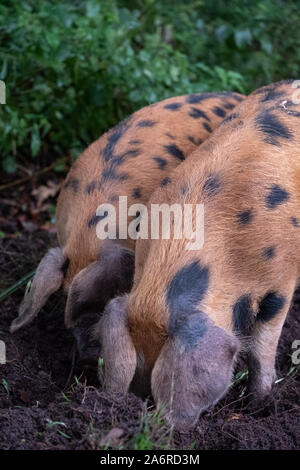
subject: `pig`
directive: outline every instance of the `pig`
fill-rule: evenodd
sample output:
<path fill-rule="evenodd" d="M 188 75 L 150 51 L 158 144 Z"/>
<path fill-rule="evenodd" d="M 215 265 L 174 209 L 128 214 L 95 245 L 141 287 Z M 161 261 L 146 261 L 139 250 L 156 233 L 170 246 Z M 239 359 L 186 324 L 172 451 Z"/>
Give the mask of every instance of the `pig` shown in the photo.
<path fill-rule="evenodd" d="M 102 310 L 107 302 L 115 296 L 130 290 L 133 278 L 135 241 L 130 238 L 126 240 L 100 240 L 96 234 L 97 223 L 104 217 L 96 214 L 97 207 L 103 203 L 110 203 L 117 207 L 119 196 L 128 196 L 128 204 L 147 202 L 156 186 L 167 184 L 170 171 L 183 161 L 197 146 L 201 144 L 244 97 L 240 93 L 220 92 L 193 94 L 170 98 L 143 108 L 126 119 L 90 145 L 73 165 L 66 178 L 59 196 L 56 215 L 59 247 L 50 250 L 42 259 L 36 271 L 30 291 L 20 306 L 19 315 L 12 323 L 10 332 L 14 332 L 34 319 L 52 293 L 62 287 L 67 296 L 65 312 L 65 323 L 68 328 L 75 326 L 82 316 L 96 313 Z"/>
<path fill-rule="evenodd" d="M 109 302 L 95 329 L 95 336 L 101 340 L 104 365 L 104 384 L 107 390 L 122 392 L 132 391 L 143 396 L 151 392 L 156 403 L 163 409 L 170 424 L 180 429 L 193 426 L 203 411 L 217 403 L 225 394 L 231 382 L 237 357 L 242 351 L 246 352 L 249 370 L 248 396 L 259 400 L 269 393 L 274 382 L 276 350 L 281 331 L 299 278 L 300 260 L 300 110 L 291 81 L 284 81 L 258 89 L 237 106 L 204 144 L 200 146 L 170 175 L 169 184 L 156 190 L 147 203 L 148 215 L 154 204 L 204 205 L 204 243 L 201 249 L 187 250 L 187 237 L 163 239 L 137 239 L 133 291 Z"/>

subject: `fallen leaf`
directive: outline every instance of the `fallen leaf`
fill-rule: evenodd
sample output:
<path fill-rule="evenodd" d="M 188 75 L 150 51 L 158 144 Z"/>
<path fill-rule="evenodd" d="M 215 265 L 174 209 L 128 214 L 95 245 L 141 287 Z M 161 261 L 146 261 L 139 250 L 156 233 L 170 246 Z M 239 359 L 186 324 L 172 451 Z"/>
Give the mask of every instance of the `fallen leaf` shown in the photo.
<path fill-rule="evenodd" d="M 43 202 L 47 200 L 50 197 L 55 197 L 59 191 L 60 189 L 60 183 L 56 183 L 52 181 L 48 181 L 46 185 L 42 185 L 32 191 L 32 195 L 36 198 L 38 208 L 42 207 Z"/>
<path fill-rule="evenodd" d="M 228 418 L 227 421 L 239 420 L 239 419 L 243 418 L 243 415 L 242 414 L 235 413 L 231 414 Z"/>

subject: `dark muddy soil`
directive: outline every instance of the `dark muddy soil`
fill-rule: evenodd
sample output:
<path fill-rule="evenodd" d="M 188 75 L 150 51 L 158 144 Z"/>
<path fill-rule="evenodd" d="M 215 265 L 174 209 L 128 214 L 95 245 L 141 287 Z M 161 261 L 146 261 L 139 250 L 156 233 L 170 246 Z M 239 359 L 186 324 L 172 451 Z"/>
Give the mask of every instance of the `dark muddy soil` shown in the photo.
<path fill-rule="evenodd" d="M 176 433 L 170 436 L 167 429 L 151 411 L 146 414 L 146 405 L 134 395 L 111 395 L 101 391 L 95 370 L 83 370 L 76 355 L 72 334 L 64 328 L 63 319 L 64 300 L 60 294 L 52 296 L 39 316 L 33 323 L 14 335 L 9 334 L 8 329 L 24 293 L 24 286 L 0 304 L 0 339 L 5 342 L 7 351 L 7 363 L 0 366 L 0 449 L 97 449 L 110 447 L 144 449 L 169 447 L 180 449 L 300 449 L 300 371 L 292 368 L 291 358 L 293 341 L 300 338 L 300 290 L 296 293 L 293 307 L 285 324 L 279 347 L 277 365 L 278 377 L 284 379 L 275 385 L 272 395 L 265 402 L 253 405 L 243 394 L 247 380 L 240 380 L 216 407 L 202 416 L 195 430 L 188 433 Z M 1 276 L 0 292 L 34 269 L 38 260 L 55 240 L 51 240 L 46 232 L 36 232 L 20 237 L 2 239 L 0 254 Z M 245 367 L 241 361 L 238 368 Z"/>

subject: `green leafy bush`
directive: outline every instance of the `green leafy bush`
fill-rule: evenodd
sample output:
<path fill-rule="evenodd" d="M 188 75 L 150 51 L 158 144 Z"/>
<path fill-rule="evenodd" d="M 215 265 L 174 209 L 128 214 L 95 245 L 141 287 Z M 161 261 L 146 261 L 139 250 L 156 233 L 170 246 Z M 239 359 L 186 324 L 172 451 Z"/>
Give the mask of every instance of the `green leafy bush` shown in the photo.
<path fill-rule="evenodd" d="M 0 6 L 0 80 L 5 80 L 7 92 L 6 105 L 0 105 L 0 148 L 2 164 L 6 172 L 14 172 L 19 153 L 26 158 L 48 153 L 57 156 L 67 153 L 75 156 L 89 143 L 127 115 L 147 104 L 171 96 L 198 91 L 233 90 L 248 92 L 265 83 L 284 78 L 297 78 L 300 51 L 299 6 L 298 1 L 240 0 L 223 1 L 195 0 L 188 1 L 174 0 L 48 0 L 6 0 Z"/>

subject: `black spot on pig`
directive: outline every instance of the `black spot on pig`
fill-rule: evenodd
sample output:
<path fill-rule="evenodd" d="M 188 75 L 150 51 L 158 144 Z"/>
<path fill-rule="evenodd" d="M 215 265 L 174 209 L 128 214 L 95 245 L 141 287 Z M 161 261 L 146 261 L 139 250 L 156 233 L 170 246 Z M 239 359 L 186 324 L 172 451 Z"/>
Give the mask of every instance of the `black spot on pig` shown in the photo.
<path fill-rule="evenodd" d="M 223 104 L 223 107 L 228 110 L 232 110 L 235 106 L 233 103 L 227 102 Z"/>
<path fill-rule="evenodd" d="M 258 321 L 267 322 L 273 318 L 281 311 L 284 306 L 286 301 L 285 297 L 275 292 L 271 292 L 264 297 L 260 303 L 258 312 L 256 317 Z"/>
<path fill-rule="evenodd" d="M 258 89 L 253 92 L 252 95 L 258 95 L 270 92 L 272 92 L 274 88 L 274 85 L 270 86 L 266 87 L 268 86 L 266 86 Z"/>
<path fill-rule="evenodd" d="M 171 103 L 164 106 L 164 110 L 165 109 L 173 111 L 176 111 L 182 107 L 182 104 L 177 102 L 173 103 Z"/>
<path fill-rule="evenodd" d="M 161 186 L 163 187 L 167 185 L 171 182 L 171 179 L 169 177 L 165 177 L 161 182 Z"/>
<path fill-rule="evenodd" d="M 300 226 L 299 219 L 298 219 L 295 217 L 291 217 L 291 222 L 294 227 L 298 227 Z"/>
<path fill-rule="evenodd" d="M 264 135 L 264 141 L 268 143 L 276 146 L 280 146 L 279 139 L 284 139 L 288 140 L 292 139 L 292 134 L 286 125 L 280 121 L 276 115 L 271 113 L 269 110 L 264 110 L 257 116 L 255 120 L 255 124 L 259 131 L 261 131 Z"/>
<path fill-rule="evenodd" d="M 137 199 L 141 197 L 141 189 L 139 188 L 134 188 L 132 192 L 132 197 L 135 199 Z"/>
<path fill-rule="evenodd" d="M 269 193 L 266 197 L 266 202 L 267 208 L 271 209 L 275 209 L 278 205 L 282 204 L 288 200 L 290 196 L 288 192 L 287 191 L 276 184 L 274 184 L 270 189 Z"/>
<path fill-rule="evenodd" d="M 207 122 L 203 122 L 202 124 L 203 128 L 209 132 L 210 134 L 212 131 L 212 130 L 208 123 Z"/>
<path fill-rule="evenodd" d="M 181 185 L 181 191 L 182 195 L 186 195 L 188 193 L 189 189 L 189 185 L 187 183 L 183 183 L 185 184 Z"/>
<path fill-rule="evenodd" d="M 264 248 L 263 251 L 263 255 L 266 260 L 268 260 L 274 258 L 275 254 L 275 247 L 273 246 L 269 246 L 271 247 Z"/>
<path fill-rule="evenodd" d="M 191 94 L 186 97 L 186 102 L 189 104 L 195 104 L 199 103 L 205 99 L 206 99 L 207 96 L 204 94 Z"/>
<path fill-rule="evenodd" d="M 138 122 L 137 126 L 140 127 L 152 127 L 156 125 L 156 122 L 152 120 L 143 120 L 139 122 Z"/>
<path fill-rule="evenodd" d="M 122 158 L 123 160 L 127 158 L 127 157 L 131 157 L 134 158 L 138 156 L 139 154 L 140 156 L 141 150 L 139 149 L 132 149 L 127 151 L 122 154 Z"/>
<path fill-rule="evenodd" d="M 286 95 L 285 91 L 276 91 L 275 89 L 271 89 L 266 91 L 266 95 L 265 96 L 261 101 L 262 102 L 272 101 L 280 98 L 286 96 Z"/>
<path fill-rule="evenodd" d="M 158 164 L 158 168 L 162 170 L 164 170 L 167 164 L 167 160 L 163 159 L 165 158 L 157 157 L 153 157 L 153 160 Z"/>
<path fill-rule="evenodd" d="M 186 102 L 190 104 L 197 104 L 203 101 L 208 99 L 219 98 L 225 98 L 229 97 L 234 99 L 237 101 L 242 101 L 243 99 L 242 97 L 238 96 L 233 93 L 229 92 L 218 92 L 214 93 L 209 93 L 191 94 L 186 97 Z"/>
<path fill-rule="evenodd" d="M 226 116 L 226 112 L 221 107 L 217 106 L 215 106 L 212 110 L 213 113 L 217 116 L 223 118 Z"/>
<path fill-rule="evenodd" d="M 85 189 L 85 193 L 89 195 L 93 193 L 97 186 L 97 180 L 96 182 L 95 180 L 87 184 Z"/>
<path fill-rule="evenodd" d="M 193 107 L 192 107 L 189 113 L 189 116 L 195 119 L 202 118 L 206 120 L 206 121 L 210 121 L 210 119 L 205 112 L 200 109 Z"/>
<path fill-rule="evenodd" d="M 130 176 L 126 173 L 122 173 L 120 174 L 116 173 L 116 169 L 112 166 L 109 167 L 104 169 L 102 173 L 101 181 L 100 182 L 100 186 L 104 183 L 110 180 L 115 180 L 121 182 L 126 181 L 129 177 Z"/>
<path fill-rule="evenodd" d="M 196 140 L 193 136 L 188 136 L 188 140 L 194 144 L 195 145 L 199 145 L 203 142 L 201 138 L 200 140 L 200 138 Z"/>
<path fill-rule="evenodd" d="M 213 196 L 217 194 L 219 192 L 221 185 L 220 179 L 218 175 L 212 174 L 211 174 L 204 183 L 203 188 L 204 193 L 208 196 Z"/>
<path fill-rule="evenodd" d="M 246 294 L 239 298 L 233 307 L 233 323 L 235 331 L 245 336 L 249 335 L 254 322 L 254 316 L 253 311 L 251 305 L 251 298 L 249 294 Z"/>
<path fill-rule="evenodd" d="M 167 303 L 170 311 L 169 332 L 171 337 L 177 336 L 186 347 L 194 347 L 199 339 L 205 332 L 207 328 L 207 316 L 196 308 L 204 297 L 208 288 L 209 282 L 209 271 L 208 267 L 202 267 L 198 261 L 195 261 L 190 264 L 182 268 L 175 274 L 168 287 L 167 294 Z"/>
<path fill-rule="evenodd" d="M 116 155 L 113 156 L 110 161 L 109 164 L 111 168 L 114 168 L 118 166 L 121 166 L 127 158 L 136 158 L 139 154 L 140 156 L 141 150 L 139 149 L 132 149 L 127 151 L 122 154 Z"/>
<path fill-rule="evenodd" d="M 239 222 L 243 225 L 245 225 L 251 222 L 253 215 L 252 210 L 249 209 L 241 212 L 237 214 L 237 218 Z"/>
<path fill-rule="evenodd" d="M 108 213 L 106 210 L 103 215 L 97 215 L 95 214 L 90 220 L 89 218 L 88 224 L 88 228 L 92 228 L 93 227 L 99 222 L 105 218 L 107 217 Z"/>
<path fill-rule="evenodd" d="M 80 185 L 80 183 L 78 179 L 76 178 L 70 178 L 64 185 L 64 187 L 65 189 L 70 188 L 72 189 L 74 193 L 78 193 Z"/>
<path fill-rule="evenodd" d="M 165 149 L 169 154 L 182 161 L 185 160 L 185 157 L 182 151 L 178 146 L 174 144 L 169 144 L 171 145 L 165 145 L 164 147 Z"/>
<path fill-rule="evenodd" d="M 105 161 L 107 162 L 113 157 L 116 145 L 129 128 L 130 127 L 130 123 L 131 117 L 129 117 L 123 121 L 116 126 L 110 131 L 107 139 L 107 143 L 104 149 L 103 150 L 103 156 Z"/>
<path fill-rule="evenodd" d="M 115 194 L 113 194 L 108 197 L 108 201 L 112 203 L 117 202 L 119 198 L 119 196 Z"/>
<path fill-rule="evenodd" d="M 237 113 L 232 113 L 222 121 L 222 124 L 233 121 L 234 120 L 238 118 L 239 117 Z"/>
<path fill-rule="evenodd" d="M 231 94 L 229 93 L 233 99 L 237 101 L 238 102 L 242 102 L 244 98 L 240 96 L 235 94 Z"/>
<path fill-rule="evenodd" d="M 175 138 L 172 134 L 168 133 L 166 133 L 166 136 L 174 140 Z"/>

